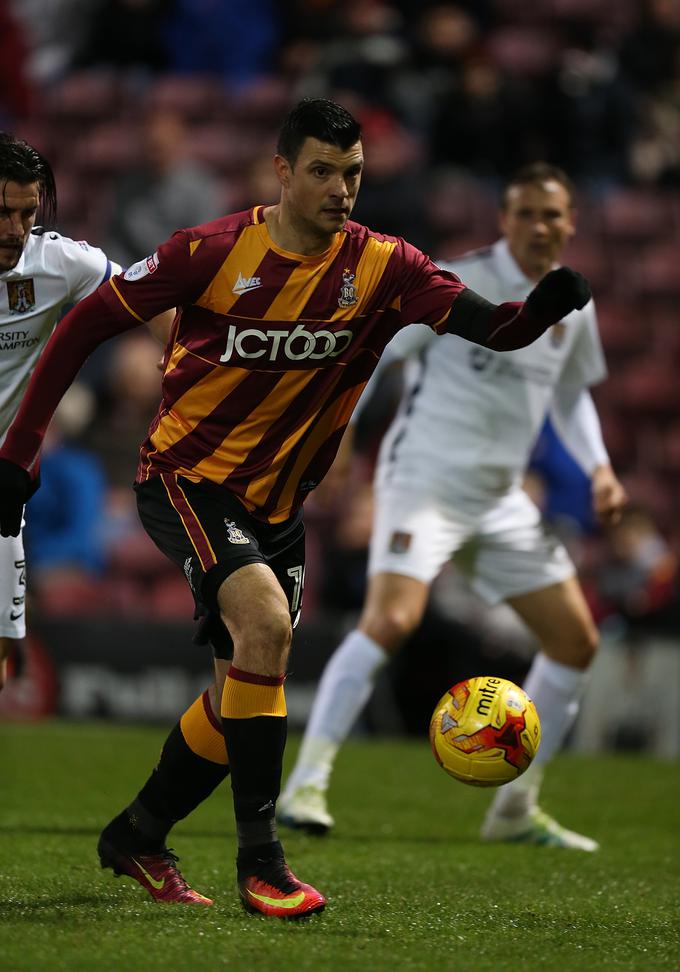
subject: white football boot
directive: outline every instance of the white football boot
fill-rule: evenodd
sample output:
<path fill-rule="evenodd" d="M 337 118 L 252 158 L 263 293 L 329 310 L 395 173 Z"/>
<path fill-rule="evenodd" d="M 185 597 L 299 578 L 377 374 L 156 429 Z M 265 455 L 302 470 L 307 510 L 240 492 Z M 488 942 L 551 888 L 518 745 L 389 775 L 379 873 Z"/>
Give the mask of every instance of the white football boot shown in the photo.
<path fill-rule="evenodd" d="M 328 811 L 325 791 L 319 787 L 308 784 L 299 786 L 289 792 L 285 791 L 279 799 L 277 806 L 277 819 L 279 823 L 292 828 L 303 830 L 311 834 L 319 836 L 325 835 L 334 825 L 334 820 Z"/>
<path fill-rule="evenodd" d="M 541 846 L 579 850 L 592 853 L 599 849 L 599 845 L 595 840 L 565 828 L 536 805 L 526 813 L 518 816 L 502 816 L 496 812 L 488 814 L 480 832 L 481 840 L 491 842 L 505 842 L 531 844 Z"/>

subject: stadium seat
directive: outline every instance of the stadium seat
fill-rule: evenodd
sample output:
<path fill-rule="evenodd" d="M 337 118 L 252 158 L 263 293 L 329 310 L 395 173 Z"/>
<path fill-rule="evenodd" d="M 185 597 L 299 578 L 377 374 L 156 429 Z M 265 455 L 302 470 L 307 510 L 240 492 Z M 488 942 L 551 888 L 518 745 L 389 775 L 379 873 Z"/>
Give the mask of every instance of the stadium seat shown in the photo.
<path fill-rule="evenodd" d="M 611 268 L 608 252 L 599 243 L 579 234 L 569 245 L 563 258 L 564 263 L 578 270 L 587 276 L 599 305 L 599 295 L 608 293 L 611 276 Z"/>
<path fill-rule="evenodd" d="M 117 117 L 121 109 L 123 93 L 121 75 L 115 71 L 104 69 L 78 71 L 67 74 L 44 91 L 41 113 L 46 120 L 61 127 L 82 131 L 84 126 L 99 122 L 102 118 L 111 119 Z"/>
<path fill-rule="evenodd" d="M 226 113 L 226 93 L 223 84 L 213 76 L 206 76 L 182 74 L 167 74 L 159 77 L 147 91 L 144 108 L 152 113 L 165 110 L 179 112 L 188 122 L 202 122 L 224 120 Z"/>
<path fill-rule="evenodd" d="M 172 575 L 159 580 L 153 585 L 145 602 L 145 611 L 161 620 L 176 619 L 191 621 L 195 609 L 195 605 L 189 586 L 181 572 L 177 571 Z"/>
<path fill-rule="evenodd" d="M 140 143 L 138 126 L 134 123 L 109 121 L 98 125 L 87 132 L 76 144 L 76 149 L 72 154 L 72 159 L 78 171 L 90 177 L 109 178 L 137 164 L 139 160 Z"/>
<path fill-rule="evenodd" d="M 74 615 L 88 615 L 104 613 L 111 607 L 110 599 L 106 581 L 75 572 L 65 572 L 61 575 L 55 573 L 40 589 L 36 597 L 37 607 L 43 617 L 52 617 Z"/>
<path fill-rule="evenodd" d="M 639 274 L 641 291 L 645 296 L 657 300 L 672 301 L 677 308 L 676 302 L 680 297 L 680 279 L 679 264 L 680 250 L 677 241 L 668 241 L 648 248 L 641 258 L 639 265 Z"/>
<path fill-rule="evenodd" d="M 676 475 L 680 474 L 680 419 L 677 419 L 669 424 L 663 432 L 663 463 L 665 467 Z"/>
<path fill-rule="evenodd" d="M 645 352 L 650 347 L 650 329 L 638 306 L 629 302 L 618 302 L 598 299 L 598 287 L 588 268 L 583 268 L 578 261 L 571 264 L 588 275 L 596 295 L 599 330 L 603 346 L 610 366 L 612 355 L 617 359 Z"/>
<path fill-rule="evenodd" d="M 678 386 L 677 369 L 673 361 L 661 356 L 652 358 L 640 359 L 611 375 L 606 384 L 606 399 L 609 404 L 613 404 L 625 414 L 635 417 L 652 414 L 659 417 L 677 413 L 678 405 Z"/>
<path fill-rule="evenodd" d="M 188 150 L 191 157 L 221 175 L 227 177 L 233 176 L 237 177 L 259 157 L 261 141 L 234 127 L 225 126 L 222 122 L 198 126 L 192 130 L 188 143 Z"/>
<path fill-rule="evenodd" d="M 494 63 L 509 74 L 526 78 L 538 78 L 548 75 L 556 60 L 558 49 L 554 34 L 548 29 L 528 25 L 503 27 L 492 32 L 487 39 L 486 48 Z"/>
<path fill-rule="evenodd" d="M 273 126 L 276 131 L 281 119 L 297 99 L 291 91 L 288 83 L 282 78 L 269 76 L 255 79 L 232 92 L 230 97 L 229 112 L 230 120 L 238 119 L 239 123 L 248 126 L 257 126 L 265 136 Z"/>
<path fill-rule="evenodd" d="M 622 188 L 613 192 L 604 199 L 600 205 L 603 235 L 610 241 L 634 244 L 663 240 L 671 237 L 677 228 L 675 206 L 672 199 L 660 190 L 636 188 Z"/>
<path fill-rule="evenodd" d="M 480 240 L 480 245 L 487 245 L 497 234 L 497 207 L 494 197 L 484 186 L 469 178 L 456 172 L 442 172 L 430 180 L 426 196 L 427 218 L 428 225 L 435 233 L 444 237 L 472 237 Z M 455 251 L 458 256 L 463 251 L 459 249 Z"/>

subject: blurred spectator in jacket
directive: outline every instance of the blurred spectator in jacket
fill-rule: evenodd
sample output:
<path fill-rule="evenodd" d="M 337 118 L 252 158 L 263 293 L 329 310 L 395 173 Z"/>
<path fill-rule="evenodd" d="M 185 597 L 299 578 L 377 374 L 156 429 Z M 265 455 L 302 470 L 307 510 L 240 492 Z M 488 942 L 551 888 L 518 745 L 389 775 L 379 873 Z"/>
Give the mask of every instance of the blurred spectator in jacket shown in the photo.
<path fill-rule="evenodd" d="M 190 159 L 190 133 L 182 117 L 174 112 L 159 110 L 148 118 L 142 129 L 142 161 L 138 167 L 125 173 L 114 189 L 106 252 L 125 267 L 153 252 L 159 241 L 168 238 L 176 229 L 197 225 L 217 217 L 221 211 L 221 185 L 212 172 Z"/>
<path fill-rule="evenodd" d="M 65 395 L 49 427 L 41 460 L 41 479 L 43 488 L 37 491 L 27 508 L 24 537 L 30 568 L 29 580 L 32 588 L 39 591 L 56 578 L 77 577 L 97 575 L 103 570 L 105 557 L 100 532 L 104 512 L 106 484 L 101 464 L 94 454 L 76 444 L 76 438 L 93 413 L 94 403 L 91 393 L 83 384 L 74 384 Z"/>
<path fill-rule="evenodd" d="M 601 43 L 596 26 L 585 19 L 572 21 L 568 26 L 555 71 L 542 87 L 543 111 L 541 127 L 552 155 L 559 159 L 576 180 L 596 191 L 605 190 L 626 180 L 628 173 L 627 161 L 633 132 L 634 104 L 630 85 L 620 69 L 614 50 Z"/>
<path fill-rule="evenodd" d="M 664 627 L 669 623 L 677 627 L 678 607 L 677 595 L 678 559 L 662 535 L 650 513 L 642 506 L 631 505 L 623 511 L 620 521 L 609 529 L 605 559 L 596 572 L 597 600 L 595 611 L 599 621 L 622 624 L 627 632 L 643 631 L 648 633 L 650 629 Z"/>
<path fill-rule="evenodd" d="M 112 487 L 129 486 L 138 462 L 139 446 L 147 434 L 149 425 L 156 412 L 161 396 L 161 377 L 159 369 L 159 345 L 147 331 L 142 329 L 133 331 L 118 338 L 111 344 L 104 390 L 99 407 L 98 420 L 88 432 L 86 442 L 100 458 L 104 467 L 108 484 Z M 130 503 L 134 507 L 134 495 L 130 493 Z"/>
<path fill-rule="evenodd" d="M 171 70 L 182 73 L 214 74 L 233 85 L 239 86 L 271 73 L 274 56 L 280 35 L 279 6 L 274 0 L 174 0 L 164 27 L 163 36 Z"/>
<path fill-rule="evenodd" d="M 643 92 L 656 92 L 665 85 L 668 77 L 676 72 L 680 45 L 680 3 L 676 0 L 642 0 L 637 4 L 638 12 L 637 21 L 623 40 L 620 56 L 623 72 L 636 88 Z"/>
<path fill-rule="evenodd" d="M 23 24 L 14 14 L 8 0 L 0 0 L 0 129 L 12 128 L 16 120 L 26 117 L 29 113 L 32 101 L 32 92 L 25 70 L 28 45 Z"/>

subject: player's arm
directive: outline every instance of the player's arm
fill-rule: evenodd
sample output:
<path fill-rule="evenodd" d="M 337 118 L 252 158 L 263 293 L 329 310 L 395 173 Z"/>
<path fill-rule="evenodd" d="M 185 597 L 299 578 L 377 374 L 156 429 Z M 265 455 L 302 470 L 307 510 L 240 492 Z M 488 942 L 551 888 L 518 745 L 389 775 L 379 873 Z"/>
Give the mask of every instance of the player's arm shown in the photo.
<path fill-rule="evenodd" d="M 152 256 L 128 269 L 123 276 L 114 277 L 76 305 L 62 321 L 51 337 L 40 357 L 22 400 L 21 405 L 0 449 L 0 535 L 19 535 L 24 504 L 37 486 L 38 459 L 46 429 L 57 405 L 89 354 L 105 340 L 145 323 L 165 311 L 191 300 L 204 284 L 204 278 L 213 270 L 209 266 L 202 275 L 192 276 L 190 260 L 191 248 L 185 231 L 178 231 Z"/>
<path fill-rule="evenodd" d="M 609 524 L 617 522 L 627 501 L 626 491 L 613 471 L 603 439 L 599 419 L 590 392 L 586 389 L 580 389 L 565 385 L 558 385 L 551 409 L 550 416 L 556 431 L 565 447 L 579 465 L 591 479 L 592 500 L 594 512 L 601 522 Z"/>
<path fill-rule="evenodd" d="M 172 308 L 157 315 L 147 322 L 147 327 L 156 341 L 163 347 L 167 345 L 170 339 L 173 324 L 176 314 L 176 309 Z"/>
<path fill-rule="evenodd" d="M 590 287 L 585 277 L 568 267 L 562 267 L 548 273 L 535 287 L 523 303 L 505 302 L 497 305 L 487 300 L 469 288 L 463 290 L 457 295 L 447 320 L 436 329 L 441 333 L 452 333 L 472 342 L 497 351 L 516 350 L 532 343 L 551 326 L 557 323 L 574 310 L 583 308 L 591 298 Z"/>
<path fill-rule="evenodd" d="M 99 290 L 78 303 L 63 319 L 44 349 L 25 392 L 19 409 L 0 450 L 0 535 L 19 535 L 24 504 L 37 488 L 38 456 L 47 427 L 56 407 L 90 353 L 106 340 L 142 323 L 122 308 L 117 312 L 104 300 Z"/>

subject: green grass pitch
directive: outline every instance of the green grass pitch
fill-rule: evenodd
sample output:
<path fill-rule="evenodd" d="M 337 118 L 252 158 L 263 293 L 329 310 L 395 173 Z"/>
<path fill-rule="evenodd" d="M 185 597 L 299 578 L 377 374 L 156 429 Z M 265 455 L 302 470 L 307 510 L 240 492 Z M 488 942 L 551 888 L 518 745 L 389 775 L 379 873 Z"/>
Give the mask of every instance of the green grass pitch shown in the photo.
<path fill-rule="evenodd" d="M 0 972 L 216 972 L 361 972 L 410 970 L 472 972 L 549 972 L 680 969 L 680 765 L 636 756 L 561 757 L 550 770 L 544 789 L 544 806 L 566 824 L 601 840 L 602 850 L 594 856 L 570 851 L 480 844 L 475 837 L 490 794 L 452 781 L 436 766 L 426 740 L 353 740 L 340 754 L 331 796 L 338 827 L 332 836 L 321 840 L 285 832 L 286 851 L 293 870 L 328 894 L 326 913 L 296 924 L 246 916 L 240 909 L 234 883 L 234 830 L 230 793 L 225 787 L 175 830 L 171 842 L 192 885 L 217 900 L 209 910 L 155 905 L 134 882 L 99 869 L 94 846 L 101 828 L 134 794 L 152 766 L 165 733 L 155 729 L 55 722 L 32 725 L 0 724 Z M 292 738 L 286 757 L 290 763 L 298 741 Z"/>

